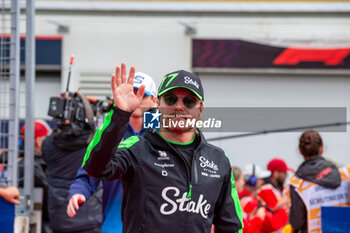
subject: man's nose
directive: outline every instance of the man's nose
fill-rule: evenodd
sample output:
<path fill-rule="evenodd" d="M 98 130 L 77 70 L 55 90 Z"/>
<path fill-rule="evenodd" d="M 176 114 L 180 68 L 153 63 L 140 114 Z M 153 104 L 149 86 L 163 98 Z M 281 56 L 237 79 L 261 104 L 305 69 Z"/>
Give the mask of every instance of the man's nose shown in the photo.
<path fill-rule="evenodd" d="M 179 98 L 175 105 L 175 108 L 178 109 L 184 109 L 185 107 L 183 103 L 183 99 L 181 98 Z"/>

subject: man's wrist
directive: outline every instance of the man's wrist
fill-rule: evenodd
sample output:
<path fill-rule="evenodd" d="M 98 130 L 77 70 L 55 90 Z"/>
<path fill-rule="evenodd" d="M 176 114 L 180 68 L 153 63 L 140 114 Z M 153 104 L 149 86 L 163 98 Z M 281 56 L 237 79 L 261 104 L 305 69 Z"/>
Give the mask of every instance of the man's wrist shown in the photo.
<path fill-rule="evenodd" d="M 115 105 L 115 104 L 114 102 L 111 106 L 111 109 L 115 112 L 121 112 L 126 114 L 130 114 L 130 115 L 134 112 L 132 111 L 126 111 L 121 109 Z"/>

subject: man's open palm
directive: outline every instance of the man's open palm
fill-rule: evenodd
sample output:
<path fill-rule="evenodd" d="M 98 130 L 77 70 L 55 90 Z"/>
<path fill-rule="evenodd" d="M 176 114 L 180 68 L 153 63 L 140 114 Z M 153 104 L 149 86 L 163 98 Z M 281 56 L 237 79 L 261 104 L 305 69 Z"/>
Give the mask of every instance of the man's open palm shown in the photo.
<path fill-rule="evenodd" d="M 133 86 L 135 73 L 135 67 L 131 66 L 128 78 L 126 72 L 126 67 L 125 63 L 121 63 L 121 68 L 117 65 L 115 74 L 112 75 L 111 84 L 112 89 L 113 93 L 114 103 L 119 109 L 126 111 L 133 111 L 140 105 L 144 95 L 145 90 L 145 86 L 142 84 L 135 95 Z"/>

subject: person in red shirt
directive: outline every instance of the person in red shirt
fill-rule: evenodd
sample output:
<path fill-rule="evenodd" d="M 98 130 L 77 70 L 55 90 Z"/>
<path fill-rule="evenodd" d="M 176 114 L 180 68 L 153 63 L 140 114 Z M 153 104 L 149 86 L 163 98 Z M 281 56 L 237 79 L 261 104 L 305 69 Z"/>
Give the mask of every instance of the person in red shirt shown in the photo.
<path fill-rule="evenodd" d="M 274 195 L 272 190 L 264 189 L 267 185 L 264 182 L 267 178 L 272 176 L 272 172 L 261 169 L 258 165 L 250 164 L 244 167 L 244 177 L 246 185 L 243 190 L 239 194 L 243 211 L 244 213 L 245 224 L 243 229 L 244 233 L 268 233 L 280 230 L 288 223 L 288 216 L 286 207 L 288 206 L 288 202 L 284 200 L 278 200 Z"/>
<path fill-rule="evenodd" d="M 262 178 L 269 175 L 269 171 L 264 171 L 257 166 L 258 165 L 250 164 L 244 168 L 244 175 L 240 168 L 234 167 L 232 168 L 234 179 L 235 177 L 236 188 L 239 195 L 240 200 L 243 211 L 243 221 L 244 225 L 243 232 L 246 233 L 259 233 L 264 221 L 265 217 L 265 208 L 259 205 L 258 201 L 256 198 L 256 189 L 259 184 L 262 183 Z"/>
<path fill-rule="evenodd" d="M 267 168 L 271 173 L 269 177 L 264 179 L 264 184 L 258 189 L 257 194 L 258 198 L 263 202 L 266 210 L 267 210 L 263 226 L 261 230 L 264 232 L 271 232 L 281 230 L 288 222 L 288 218 L 289 206 L 288 201 L 284 198 L 282 194 L 285 180 L 287 176 L 287 171 L 291 171 L 294 170 L 289 168 L 284 160 L 278 158 L 274 158 L 268 163 Z"/>

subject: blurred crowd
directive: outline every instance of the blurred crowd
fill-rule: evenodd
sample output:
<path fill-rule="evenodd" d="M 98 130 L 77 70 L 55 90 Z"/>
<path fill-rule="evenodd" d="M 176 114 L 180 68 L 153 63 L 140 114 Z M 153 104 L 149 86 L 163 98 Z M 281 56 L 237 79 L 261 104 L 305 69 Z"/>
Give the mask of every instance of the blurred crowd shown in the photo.
<path fill-rule="evenodd" d="M 320 134 L 315 131 L 307 131 L 300 135 L 298 148 L 304 161 L 296 171 L 288 167 L 287 163 L 281 158 L 275 158 L 268 162 L 266 169 L 252 163 L 241 168 L 232 167 L 235 187 L 232 188 L 232 192 L 237 192 L 240 200 L 244 226 L 243 233 L 278 232 L 290 233 L 295 232 L 322 232 L 321 217 L 320 212 L 322 206 L 350 206 L 349 189 L 350 167 L 338 168 L 332 163 L 323 158 L 324 146 Z M 93 121 L 79 121 L 78 111 L 75 122 L 57 121 L 58 128 L 53 131 L 45 121 L 38 120 L 34 122 L 35 131 L 34 150 L 35 162 L 34 166 L 35 186 L 43 189 L 42 222 L 42 232 L 49 233 L 64 233 L 122 232 L 121 208 L 123 199 L 123 189 L 120 180 L 100 182 L 98 179 L 90 177 L 81 167 L 85 152 L 89 149 L 88 145 L 97 126 Z M 142 83 L 146 84 L 145 96 L 142 101 L 141 107 L 132 113 L 124 139 L 134 136 L 143 135 L 144 131 L 142 124 L 143 111 L 156 106 L 156 87 L 153 80 L 148 75 L 141 73 L 136 73 L 135 80 L 142 77 Z M 16 187 L 5 187 L 7 175 L 5 167 L 0 164 L 0 192 L 0 196 L 7 201 L 18 205 L 20 195 Z M 76 93 L 72 98 L 78 98 L 84 105 L 85 114 L 88 119 L 93 115 L 98 116 L 82 94 Z M 23 169 L 23 160 L 25 156 L 22 152 L 18 158 L 19 170 L 19 187 L 23 187 L 24 174 Z M 25 125 L 21 129 L 21 137 L 20 148 L 24 147 Z M 134 90 L 140 89 L 141 82 L 134 81 Z M 4 152 L 0 156 L 7 156 Z"/>
<path fill-rule="evenodd" d="M 321 157 L 324 150 L 321 136 L 316 131 L 307 131 L 300 136 L 299 149 L 304 161 L 296 171 L 288 167 L 287 163 L 281 158 L 275 158 L 268 162 L 265 169 L 253 163 L 246 165 L 242 169 L 234 166 L 232 170 L 243 213 L 244 233 L 275 232 L 311 232 L 310 228 L 321 230 L 321 224 L 310 224 L 313 220 L 310 215 L 319 220 L 320 216 L 311 213 L 316 210 L 320 211 L 320 207 L 330 205 L 345 206 L 349 205 L 349 198 L 339 199 L 338 202 L 322 203 L 317 206 L 309 206 L 305 200 L 310 200 L 313 193 L 311 189 L 323 187 L 329 192 L 334 192 L 335 196 L 342 191 L 342 183 L 349 182 L 350 167 L 338 168 L 332 163 Z M 67 205 L 70 198 L 69 189 L 80 166 L 83 158 L 85 148 L 76 147 L 73 151 L 63 148 L 55 149 L 51 141 L 57 134 L 50 135 L 52 131 L 45 121 L 35 121 L 35 187 L 40 187 L 44 189 L 43 212 L 43 232 L 101 232 L 102 216 L 102 196 L 96 195 L 90 199 L 89 203 L 79 210 L 79 206 L 86 201 L 85 196 L 76 208 L 78 214 L 77 217 L 73 207 L 74 214 L 66 213 Z M 0 188 L 0 196 L 11 203 L 19 204 L 19 191 L 14 187 Z M 23 166 L 20 166 L 19 187 L 23 187 Z M 23 153 L 18 160 L 19 164 L 23 163 Z M 25 134 L 25 125 L 21 130 L 21 136 Z M 120 218 L 120 214 L 114 213 L 114 215 Z M 91 194 L 97 192 L 96 188 Z M 1 168 L 2 175 L 5 171 Z M 289 174 L 290 180 L 286 180 Z M 43 147 L 44 138 L 46 141 Z"/>
<path fill-rule="evenodd" d="M 306 233 L 307 232 L 322 232 L 321 213 L 321 207 L 326 206 L 350 206 L 349 193 L 350 167 L 337 168 L 336 165 L 322 157 L 324 150 L 322 139 L 319 133 L 315 131 L 306 131 L 299 137 L 299 150 L 304 162 L 300 165 L 296 171 L 288 167 L 286 162 L 280 158 L 275 158 L 268 162 L 265 170 L 255 164 L 248 164 L 242 169 L 236 167 L 232 167 L 233 174 L 243 213 L 244 233 L 277 232 L 289 233 L 294 232 Z M 288 172 L 290 172 L 291 178 L 287 182 Z"/>

